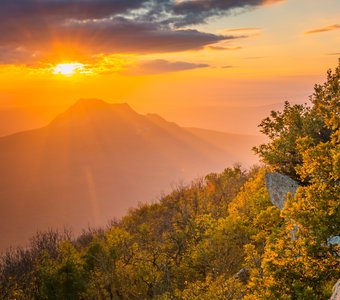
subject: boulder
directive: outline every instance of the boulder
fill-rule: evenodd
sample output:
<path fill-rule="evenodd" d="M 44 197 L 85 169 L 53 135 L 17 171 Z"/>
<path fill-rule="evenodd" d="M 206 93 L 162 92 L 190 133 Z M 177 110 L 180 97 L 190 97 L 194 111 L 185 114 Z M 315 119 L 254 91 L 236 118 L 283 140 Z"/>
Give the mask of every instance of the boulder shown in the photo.
<path fill-rule="evenodd" d="M 330 299 L 331 300 L 340 300 L 340 278 L 334 286 L 333 289 L 333 293 Z"/>
<path fill-rule="evenodd" d="M 267 173 L 265 177 L 266 182 L 266 186 L 270 196 L 270 200 L 275 206 L 281 210 L 284 208 L 285 200 L 289 192 L 293 197 L 299 187 L 299 185 L 296 181 L 285 175 L 281 174 L 277 172 Z M 340 245 L 340 236 L 330 236 L 327 240 L 327 245 Z M 296 225 L 295 228 L 291 232 L 291 236 L 292 240 L 296 240 L 296 233 L 298 229 Z"/>
<path fill-rule="evenodd" d="M 294 197 L 295 193 L 299 186 L 299 184 L 288 176 L 275 172 L 273 173 L 267 173 L 265 177 L 267 189 L 269 193 L 271 202 L 278 208 L 282 210 L 284 206 L 286 196 L 287 196 L 289 192 Z"/>
<path fill-rule="evenodd" d="M 340 245 L 340 236 L 332 236 L 327 239 L 327 244 L 330 245 Z"/>

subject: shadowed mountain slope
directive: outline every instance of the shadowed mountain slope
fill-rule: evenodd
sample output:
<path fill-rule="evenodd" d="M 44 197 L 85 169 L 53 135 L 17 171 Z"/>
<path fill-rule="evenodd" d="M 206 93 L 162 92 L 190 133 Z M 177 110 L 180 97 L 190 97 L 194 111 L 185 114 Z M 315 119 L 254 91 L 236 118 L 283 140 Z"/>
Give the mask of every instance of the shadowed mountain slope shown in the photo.
<path fill-rule="evenodd" d="M 187 181 L 212 171 L 219 171 L 237 161 L 243 161 L 242 155 L 249 150 L 248 143 L 240 143 L 236 136 L 197 129 L 186 129 L 167 121 L 156 115 L 140 115 L 126 104 L 111 104 L 95 99 L 85 99 L 79 101 L 45 127 L 0 138 L 0 249 L 10 245 L 22 243 L 36 231 L 52 227 L 71 226 L 76 232 L 88 225 L 104 225 L 110 218 L 122 216 L 131 207 L 136 206 L 138 202 L 153 201 L 163 191 L 167 191 L 171 185 L 182 180 Z M 250 164 L 256 158 L 247 158 Z M 229 136 L 233 139 L 222 141 Z M 244 137 L 252 143 L 256 141 Z"/>

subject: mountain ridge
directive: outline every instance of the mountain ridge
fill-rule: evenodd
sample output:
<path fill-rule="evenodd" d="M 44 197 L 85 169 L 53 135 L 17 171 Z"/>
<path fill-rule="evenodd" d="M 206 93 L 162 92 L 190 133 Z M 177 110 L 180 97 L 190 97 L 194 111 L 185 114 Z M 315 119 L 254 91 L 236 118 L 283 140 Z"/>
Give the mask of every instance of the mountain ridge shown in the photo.
<path fill-rule="evenodd" d="M 41 128 L 14 134 L 0 138 L 0 175 L 3 179 L 0 184 L 0 248 L 13 244 L 21 243 L 38 230 L 42 230 L 50 227 L 71 226 L 77 231 L 89 224 L 93 226 L 104 225 L 110 218 L 122 216 L 131 207 L 135 206 L 140 202 L 150 201 L 159 195 L 161 191 L 168 191 L 173 183 L 183 180 L 187 182 L 200 175 L 215 171 L 219 171 L 241 159 L 239 155 L 240 150 L 238 146 L 224 148 L 219 144 L 179 126 L 154 114 L 144 115 L 139 114 L 126 104 L 110 104 L 103 101 L 91 99 L 78 101 L 49 124 Z"/>

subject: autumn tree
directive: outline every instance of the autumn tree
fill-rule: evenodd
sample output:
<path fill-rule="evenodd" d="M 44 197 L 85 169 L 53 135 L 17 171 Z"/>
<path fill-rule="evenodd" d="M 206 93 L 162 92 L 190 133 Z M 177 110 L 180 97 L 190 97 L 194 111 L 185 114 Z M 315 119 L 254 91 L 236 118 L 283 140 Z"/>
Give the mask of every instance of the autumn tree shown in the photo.
<path fill-rule="evenodd" d="M 302 184 L 294 197 L 288 197 L 282 215 L 285 219 L 284 225 L 277 231 L 267 238 L 264 253 L 261 258 L 262 279 L 259 289 L 254 288 L 253 293 L 256 297 L 249 296 L 249 299 L 326 299 L 330 296 L 332 286 L 340 276 L 340 248 L 336 236 L 340 236 L 340 191 L 339 187 L 340 169 L 340 60 L 339 65 L 334 72 L 329 70 L 327 80 L 323 85 L 316 85 L 314 94 L 310 97 L 311 103 L 310 107 L 297 105 L 291 107 L 287 102 L 283 113 L 272 113 L 270 118 L 265 119 L 261 124 L 262 130 L 270 138 L 270 142 L 255 149 L 265 162 L 274 169 L 299 180 Z"/>

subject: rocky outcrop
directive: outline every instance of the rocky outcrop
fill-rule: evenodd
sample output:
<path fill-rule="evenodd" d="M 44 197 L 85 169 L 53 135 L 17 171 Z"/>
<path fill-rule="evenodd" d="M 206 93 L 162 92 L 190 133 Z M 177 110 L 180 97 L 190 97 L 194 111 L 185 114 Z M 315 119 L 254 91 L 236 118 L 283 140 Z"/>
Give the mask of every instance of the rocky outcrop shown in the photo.
<path fill-rule="evenodd" d="M 287 196 L 289 192 L 293 197 L 298 188 L 299 184 L 288 176 L 276 172 L 274 173 L 267 173 L 265 179 L 266 179 L 266 183 L 267 189 L 269 193 L 271 202 L 278 208 L 282 210 L 284 206 L 286 196 Z"/>
<path fill-rule="evenodd" d="M 289 193 L 294 196 L 296 192 L 299 187 L 299 185 L 296 181 L 285 175 L 275 172 L 271 173 L 267 173 L 265 177 L 266 182 L 266 186 L 269 193 L 271 202 L 278 208 L 281 210 L 284 208 L 286 198 Z M 340 236 L 330 236 L 327 240 L 327 245 L 340 245 Z M 292 241 L 296 239 L 297 226 L 291 232 Z"/>
<path fill-rule="evenodd" d="M 330 245 L 340 245 L 340 236 L 332 236 L 327 239 L 327 244 Z"/>
<path fill-rule="evenodd" d="M 334 286 L 333 289 L 333 293 L 330 299 L 331 300 L 340 300 L 340 278 Z"/>

